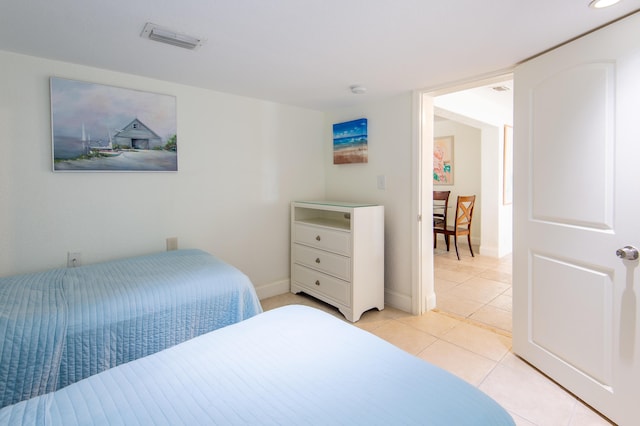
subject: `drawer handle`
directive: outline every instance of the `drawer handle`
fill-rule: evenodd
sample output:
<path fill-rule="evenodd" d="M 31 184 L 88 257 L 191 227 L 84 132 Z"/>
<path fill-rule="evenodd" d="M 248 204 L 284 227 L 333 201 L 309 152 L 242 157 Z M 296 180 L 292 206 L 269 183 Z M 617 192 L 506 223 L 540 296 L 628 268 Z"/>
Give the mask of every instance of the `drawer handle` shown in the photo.
<path fill-rule="evenodd" d="M 321 241 L 321 239 L 320 235 L 317 235 L 316 238 L 317 241 Z"/>
<path fill-rule="evenodd" d="M 321 263 L 320 258 L 316 258 L 315 262 L 318 264 L 320 264 Z"/>
<path fill-rule="evenodd" d="M 317 280 L 315 281 L 315 285 L 320 286 L 320 282 L 321 281 Z"/>

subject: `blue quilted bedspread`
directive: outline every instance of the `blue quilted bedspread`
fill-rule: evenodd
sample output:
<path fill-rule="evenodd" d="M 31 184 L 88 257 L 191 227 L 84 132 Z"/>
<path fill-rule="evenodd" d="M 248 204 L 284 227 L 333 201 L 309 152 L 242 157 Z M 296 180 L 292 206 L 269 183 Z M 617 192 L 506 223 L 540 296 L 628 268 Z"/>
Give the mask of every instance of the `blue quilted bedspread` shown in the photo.
<path fill-rule="evenodd" d="M 412 355 L 369 333 L 319 310 L 302 306 L 286 306 L 257 315 L 250 319 L 195 338 L 174 347 L 103 372 L 59 390 L 0 410 L 0 425 L 172 425 L 368 425 L 491 426 L 514 426 L 514 421 L 505 409 L 480 390 L 447 372 Z"/>
<path fill-rule="evenodd" d="M 201 250 L 180 250 L 74 268 L 67 268 L 0 279 L 0 407 L 56 390 L 110 368 L 156 352 L 210 331 L 238 322 L 263 311 L 249 278 L 235 268 Z"/>

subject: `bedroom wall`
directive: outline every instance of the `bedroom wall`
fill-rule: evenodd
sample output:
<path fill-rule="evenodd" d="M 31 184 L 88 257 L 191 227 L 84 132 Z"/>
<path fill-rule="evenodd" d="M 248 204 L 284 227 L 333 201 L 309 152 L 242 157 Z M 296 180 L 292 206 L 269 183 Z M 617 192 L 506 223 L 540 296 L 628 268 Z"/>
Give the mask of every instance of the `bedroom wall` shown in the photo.
<path fill-rule="evenodd" d="M 0 51 L 0 181 L 0 276 L 66 266 L 67 251 L 81 251 L 83 264 L 165 250 L 166 237 L 178 237 L 180 248 L 202 248 L 238 267 L 250 277 L 262 297 L 287 291 L 289 275 L 289 204 L 292 199 L 323 198 L 325 194 L 325 169 L 322 161 L 325 125 L 324 113 L 130 75 Z M 177 96 L 178 132 L 178 173 L 52 173 L 51 158 L 49 76 L 55 76 Z"/>
<path fill-rule="evenodd" d="M 360 107 L 331 111 L 326 114 L 324 148 L 327 198 L 340 201 L 374 202 L 385 206 L 385 304 L 411 312 L 411 276 L 412 272 L 411 259 L 411 229 L 413 218 L 411 212 L 413 182 L 411 178 L 412 168 L 411 154 L 412 150 L 412 93 L 407 93 Z M 368 163 L 333 165 L 332 124 L 352 120 L 359 118 L 368 118 Z M 378 189 L 378 176 L 384 176 L 386 183 L 386 189 Z"/>

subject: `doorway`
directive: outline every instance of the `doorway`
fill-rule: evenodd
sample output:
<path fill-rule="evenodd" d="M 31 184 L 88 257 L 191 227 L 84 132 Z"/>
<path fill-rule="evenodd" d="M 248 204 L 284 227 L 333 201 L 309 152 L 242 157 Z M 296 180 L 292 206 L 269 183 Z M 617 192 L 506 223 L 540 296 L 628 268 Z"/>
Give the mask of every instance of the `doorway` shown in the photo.
<path fill-rule="evenodd" d="M 433 293 L 427 284 L 423 287 L 425 299 L 436 301 L 435 308 L 454 315 L 472 319 L 501 330 L 511 332 L 511 205 L 504 199 L 504 156 L 505 126 L 512 127 L 513 107 L 513 96 L 511 74 L 502 76 L 456 88 L 457 91 L 446 90 L 427 94 L 432 105 L 422 105 L 422 111 L 433 110 L 432 130 L 423 131 L 422 169 L 426 171 L 432 167 L 433 138 L 452 136 L 454 141 L 454 179 L 449 185 L 438 185 L 431 181 L 431 172 L 422 173 L 429 182 L 423 182 L 423 208 L 426 216 L 430 201 L 431 190 L 451 190 L 450 205 L 455 205 L 457 195 L 477 195 L 477 203 L 473 221 L 472 235 L 475 257 L 471 258 L 466 241 L 460 243 L 461 261 L 456 260 L 455 251 L 447 253 L 443 238 L 439 236 L 438 249 L 433 251 L 432 264 L 423 263 L 423 267 L 433 267 L 433 276 L 423 277 L 423 282 L 433 278 Z M 453 219 L 454 207 L 449 209 L 450 225 Z M 423 241 L 423 251 L 430 250 Z M 431 248 L 434 241 L 429 237 Z"/>

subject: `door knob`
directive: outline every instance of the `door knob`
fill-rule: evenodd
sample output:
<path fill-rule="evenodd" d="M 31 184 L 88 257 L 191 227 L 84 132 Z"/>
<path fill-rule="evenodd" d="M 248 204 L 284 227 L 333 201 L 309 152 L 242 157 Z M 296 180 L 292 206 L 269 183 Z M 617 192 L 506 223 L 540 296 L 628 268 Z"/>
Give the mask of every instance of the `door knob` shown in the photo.
<path fill-rule="evenodd" d="M 626 246 L 622 248 L 621 248 L 616 251 L 616 255 L 620 258 L 623 259 L 632 260 L 636 260 L 639 258 L 639 254 L 638 249 L 632 246 Z"/>

